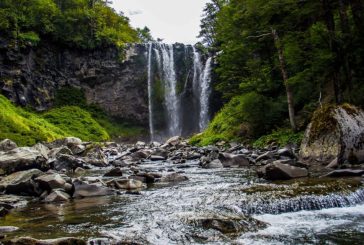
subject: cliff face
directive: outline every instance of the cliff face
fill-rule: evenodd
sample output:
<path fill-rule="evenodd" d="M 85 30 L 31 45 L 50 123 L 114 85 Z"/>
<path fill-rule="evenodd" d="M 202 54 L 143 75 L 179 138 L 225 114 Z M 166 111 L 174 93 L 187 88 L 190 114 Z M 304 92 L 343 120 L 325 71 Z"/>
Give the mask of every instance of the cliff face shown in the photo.
<path fill-rule="evenodd" d="M 72 86 L 84 88 L 88 103 L 96 103 L 112 116 L 144 125 L 148 125 L 148 101 L 146 45 L 132 45 L 123 53 L 112 47 L 90 51 L 64 48 L 50 44 L 43 44 L 35 48 L 31 47 L 16 49 L 10 48 L 6 42 L 1 42 L 0 47 L 0 92 L 16 103 L 30 106 L 39 111 L 45 110 L 52 107 L 54 96 L 57 90 L 64 86 Z"/>

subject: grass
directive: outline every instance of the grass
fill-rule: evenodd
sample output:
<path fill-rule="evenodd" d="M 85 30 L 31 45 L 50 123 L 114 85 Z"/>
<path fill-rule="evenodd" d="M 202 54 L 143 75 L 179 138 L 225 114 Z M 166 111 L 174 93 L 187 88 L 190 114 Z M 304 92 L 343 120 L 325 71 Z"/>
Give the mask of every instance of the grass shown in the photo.
<path fill-rule="evenodd" d="M 273 131 L 271 134 L 267 135 L 261 137 L 253 143 L 253 146 L 257 148 L 263 148 L 273 143 L 278 145 L 282 147 L 287 145 L 290 144 L 294 144 L 299 146 L 301 143 L 305 132 L 301 132 L 295 133 L 290 129 L 280 129 Z"/>

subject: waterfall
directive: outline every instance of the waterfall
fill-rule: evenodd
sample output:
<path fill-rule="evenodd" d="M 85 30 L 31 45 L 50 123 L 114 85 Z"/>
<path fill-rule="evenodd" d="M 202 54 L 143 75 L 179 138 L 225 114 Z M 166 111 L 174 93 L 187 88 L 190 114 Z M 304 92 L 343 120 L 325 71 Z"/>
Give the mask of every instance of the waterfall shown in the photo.
<path fill-rule="evenodd" d="M 163 140 L 169 137 L 178 135 L 187 136 L 205 129 L 208 123 L 210 110 L 209 104 L 211 89 L 211 67 L 212 59 L 210 58 L 205 62 L 199 51 L 194 47 L 189 45 L 177 44 L 172 45 L 156 43 L 151 43 L 147 45 L 147 61 L 149 116 L 149 124 L 151 140 Z"/>
<path fill-rule="evenodd" d="M 148 57 L 148 99 L 149 107 L 148 105 L 149 113 L 149 125 L 151 141 L 155 140 L 154 139 L 154 134 L 153 117 L 152 92 L 152 48 L 153 44 L 151 43 L 149 44 Z"/>
<path fill-rule="evenodd" d="M 204 70 L 201 76 L 201 87 L 200 108 L 200 119 L 199 121 L 200 131 L 204 130 L 207 126 L 209 119 L 209 103 L 210 97 L 211 91 L 210 93 L 211 87 L 211 67 L 212 59 L 210 56 L 206 62 Z"/>
<path fill-rule="evenodd" d="M 174 55 L 173 45 L 165 45 L 165 44 L 161 46 L 161 50 L 163 59 L 163 71 L 165 84 L 165 101 L 169 119 L 168 123 L 168 127 L 170 136 L 179 135 L 181 134 L 180 124 L 179 109 L 179 103 L 177 95 L 177 83 L 175 70 Z"/>

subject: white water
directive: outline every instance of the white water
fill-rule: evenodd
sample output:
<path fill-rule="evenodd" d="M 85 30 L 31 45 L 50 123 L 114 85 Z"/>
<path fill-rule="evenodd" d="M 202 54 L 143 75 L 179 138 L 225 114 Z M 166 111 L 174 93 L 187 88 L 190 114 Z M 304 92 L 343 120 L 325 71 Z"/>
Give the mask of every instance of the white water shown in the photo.
<path fill-rule="evenodd" d="M 155 43 L 151 43 L 148 47 L 148 84 L 149 118 L 149 124 L 151 140 L 164 140 L 164 138 L 183 134 L 184 127 L 183 122 L 186 122 L 186 117 L 189 122 L 195 124 L 194 129 L 191 133 L 204 130 L 208 126 L 210 110 L 209 105 L 211 90 L 211 65 L 213 59 L 209 58 L 204 65 L 200 54 L 195 47 L 188 46 L 184 46 L 184 62 L 186 65 L 191 58 L 193 62 L 186 69 L 187 75 L 182 87 L 184 92 L 180 94 L 177 90 L 178 85 L 183 83 L 178 80 L 176 73 L 180 74 L 183 68 L 177 67 L 175 57 L 175 46 L 171 45 Z M 163 83 L 164 97 L 163 106 L 156 104 L 153 97 L 153 80 L 156 74 Z M 153 113 L 156 108 L 160 108 L 162 106 L 166 116 L 165 128 L 159 128 L 155 121 L 160 113 Z M 188 91 L 192 91 L 193 99 L 195 101 L 194 106 L 187 109 L 197 113 L 186 114 L 186 110 L 183 103 L 185 96 L 189 96 Z M 192 78 L 192 90 L 189 90 L 188 85 Z M 157 66 L 153 66 L 153 62 L 157 62 Z M 193 57 L 191 55 L 190 49 L 192 49 Z M 157 120 L 161 123 L 161 117 Z M 187 126 L 191 128 L 191 125 Z"/>
<path fill-rule="evenodd" d="M 303 211 L 292 213 L 287 213 L 276 215 L 267 214 L 254 216 L 254 217 L 271 225 L 265 229 L 255 232 L 247 233 L 240 237 L 239 241 L 245 244 L 254 244 L 258 245 L 269 244 L 318 244 L 318 241 L 326 241 L 319 244 L 345 244 L 345 239 L 355 239 L 355 235 L 364 234 L 364 205 L 358 205 L 358 206 L 339 208 L 326 209 L 315 211 Z M 361 237 L 357 237 L 356 240 L 359 241 Z"/>
<path fill-rule="evenodd" d="M 154 134 L 153 117 L 153 113 L 152 94 L 152 48 L 153 44 L 151 43 L 149 44 L 148 57 L 148 100 L 149 106 L 148 104 L 149 114 L 149 124 L 151 141 L 155 140 L 154 139 Z"/>
<path fill-rule="evenodd" d="M 200 131 L 202 131 L 207 127 L 209 120 L 209 104 L 211 91 L 211 67 L 212 59 L 210 56 L 206 62 L 204 70 L 201 76 L 201 87 L 200 108 L 201 106 L 200 113 L 200 119 L 199 121 Z"/>
<path fill-rule="evenodd" d="M 169 119 L 168 124 L 169 135 L 171 136 L 176 135 L 181 135 L 180 119 L 179 115 L 180 115 L 179 103 L 176 89 L 177 83 L 175 70 L 174 55 L 173 45 L 162 44 L 161 49 L 163 60 L 163 72 L 165 84 L 165 101 Z"/>

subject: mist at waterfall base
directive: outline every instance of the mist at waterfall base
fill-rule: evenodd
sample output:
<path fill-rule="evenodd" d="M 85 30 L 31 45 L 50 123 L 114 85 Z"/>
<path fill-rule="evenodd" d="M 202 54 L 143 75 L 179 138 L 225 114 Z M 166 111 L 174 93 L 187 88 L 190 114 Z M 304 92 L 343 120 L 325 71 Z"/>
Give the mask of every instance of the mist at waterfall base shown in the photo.
<path fill-rule="evenodd" d="M 206 127 L 210 119 L 211 77 L 212 58 L 202 54 L 192 45 L 174 44 L 148 43 L 147 55 L 148 85 L 149 122 L 150 136 L 151 141 L 162 141 L 173 136 L 189 136 L 195 133 L 203 131 Z"/>

